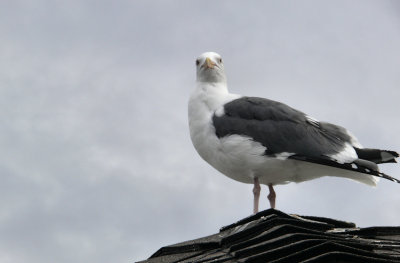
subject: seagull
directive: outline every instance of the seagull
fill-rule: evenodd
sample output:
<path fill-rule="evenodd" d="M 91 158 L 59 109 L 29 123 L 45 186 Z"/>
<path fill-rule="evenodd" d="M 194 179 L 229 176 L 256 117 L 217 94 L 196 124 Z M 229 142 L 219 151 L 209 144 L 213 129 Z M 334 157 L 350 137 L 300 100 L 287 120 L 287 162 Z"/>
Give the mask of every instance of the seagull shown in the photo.
<path fill-rule="evenodd" d="M 189 129 L 192 142 L 199 155 L 214 168 L 231 179 L 244 183 L 253 184 L 253 212 L 258 213 L 261 184 L 267 185 L 269 189 L 268 198 L 271 208 L 275 208 L 276 196 L 273 186 L 293 182 L 298 183 L 326 176 L 333 176 L 347 178 L 375 187 L 380 177 L 399 183 L 400 181 L 379 171 L 377 164 L 395 162 L 399 154 L 394 151 L 367 148 L 363 148 L 355 136 L 346 129 L 340 126 L 318 120 L 283 103 L 259 97 L 250 97 L 229 93 L 227 85 L 227 80 L 222 59 L 220 55 L 214 52 L 207 52 L 200 55 L 195 62 L 197 73 L 196 86 L 189 99 L 188 108 Z"/>

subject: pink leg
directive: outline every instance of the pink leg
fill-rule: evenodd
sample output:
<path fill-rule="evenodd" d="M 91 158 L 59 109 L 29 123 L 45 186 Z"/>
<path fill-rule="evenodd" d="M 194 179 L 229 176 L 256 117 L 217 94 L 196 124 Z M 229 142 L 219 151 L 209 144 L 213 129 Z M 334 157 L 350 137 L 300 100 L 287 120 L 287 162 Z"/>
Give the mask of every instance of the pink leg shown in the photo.
<path fill-rule="evenodd" d="M 254 179 L 254 186 L 253 190 L 254 198 L 254 205 L 253 212 L 254 214 L 258 213 L 259 201 L 260 193 L 261 189 L 258 178 L 256 176 Z"/>
<path fill-rule="evenodd" d="M 269 192 L 268 199 L 270 203 L 271 208 L 275 209 L 275 206 L 276 194 L 273 188 L 273 185 L 271 184 L 268 185 L 269 189 Z"/>

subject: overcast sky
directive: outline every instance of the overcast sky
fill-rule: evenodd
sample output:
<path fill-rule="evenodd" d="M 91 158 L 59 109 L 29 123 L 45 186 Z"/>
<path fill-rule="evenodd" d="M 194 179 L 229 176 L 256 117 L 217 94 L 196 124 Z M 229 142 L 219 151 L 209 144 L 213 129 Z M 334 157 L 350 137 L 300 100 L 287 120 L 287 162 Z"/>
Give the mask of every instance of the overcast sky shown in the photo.
<path fill-rule="evenodd" d="M 223 56 L 231 92 L 280 100 L 317 118 L 345 126 L 355 134 L 366 147 L 400 150 L 400 125 L 398 117 L 400 97 L 400 5 L 398 1 L 113 1 L 26 1 L 0 1 L 0 263 L 42 263 L 133 262 L 147 258 L 160 247 L 214 233 L 221 227 L 247 216 L 252 212 L 252 186 L 234 181 L 220 174 L 199 157 L 190 141 L 187 120 L 187 101 L 195 81 L 195 57 L 206 51 L 216 51 Z M 277 208 L 287 213 L 330 217 L 354 222 L 361 226 L 400 225 L 400 185 L 382 180 L 376 189 L 340 178 L 323 178 L 314 181 L 277 187 Z M 381 166 L 383 171 L 400 178 L 400 166 L 393 164 Z M 261 209 L 268 209 L 267 190 L 264 185 L 261 195 Z"/>

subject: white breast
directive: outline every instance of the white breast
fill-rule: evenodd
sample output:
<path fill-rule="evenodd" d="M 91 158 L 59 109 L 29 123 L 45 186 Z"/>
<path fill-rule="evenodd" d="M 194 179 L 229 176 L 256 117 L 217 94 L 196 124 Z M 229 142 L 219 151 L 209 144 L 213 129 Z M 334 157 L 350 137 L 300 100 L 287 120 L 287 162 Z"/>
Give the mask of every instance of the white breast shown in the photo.
<path fill-rule="evenodd" d="M 220 138 L 216 136 L 215 130 L 212 124 L 212 118 L 215 113 L 219 114 L 223 113 L 223 105 L 233 100 L 241 97 L 240 95 L 230 94 L 225 89 L 219 89 L 214 86 L 200 86 L 192 94 L 189 101 L 189 125 L 191 138 L 194 146 L 201 157 L 211 165 L 222 173 L 233 179 L 247 183 L 253 183 L 253 169 L 265 161 L 264 153 L 266 148 L 259 143 L 252 140 L 249 136 L 233 135 Z"/>

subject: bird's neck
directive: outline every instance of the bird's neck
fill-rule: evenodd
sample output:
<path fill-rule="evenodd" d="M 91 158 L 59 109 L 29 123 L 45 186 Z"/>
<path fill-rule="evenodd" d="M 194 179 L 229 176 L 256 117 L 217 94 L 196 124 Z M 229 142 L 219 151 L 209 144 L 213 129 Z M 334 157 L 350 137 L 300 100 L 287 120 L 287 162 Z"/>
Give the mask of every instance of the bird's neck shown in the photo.
<path fill-rule="evenodd" d="M 239 95 L 229 93 L 226 82 L 197 82 L 196 88 L 192 94 L 191 100 L 196 102 L 195 104 L 199 103 L 206 107 L 208 112 L 213 113 L 225 103 L 239 97 Z"/>
<path fill-rule="evenodd" d="M 215 97 L 223 96 L 229 94 L 228 88 L 226 82 L 196 82 L 197 86 L 196 89 L 200 92 L 207 94 L 211 96 L 217 96 Z"/>

